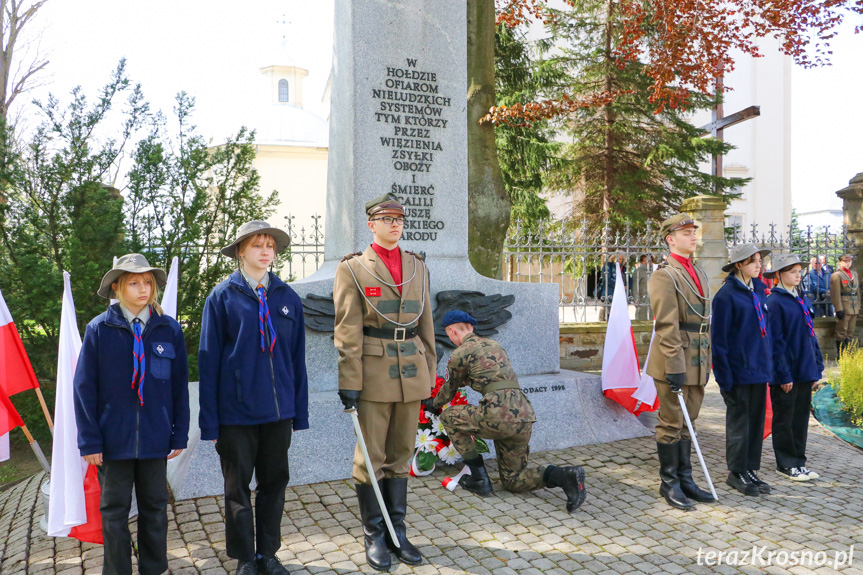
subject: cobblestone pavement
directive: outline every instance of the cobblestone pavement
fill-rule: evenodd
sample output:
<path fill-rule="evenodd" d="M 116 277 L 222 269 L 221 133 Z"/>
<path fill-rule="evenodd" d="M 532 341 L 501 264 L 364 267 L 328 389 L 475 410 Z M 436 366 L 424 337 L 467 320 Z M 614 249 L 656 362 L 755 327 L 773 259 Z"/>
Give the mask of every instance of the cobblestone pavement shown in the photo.
<path fill-rule="evenodd" d="M 711 384 L 700 419 L 701 441 L 721 502 L 717 504 L 699 504 L 695 512 L 673 510 L 658 496 L 658 466 L 653 439 L 644 438 L 535 454 L 534 463 L 581 464 L 587 469 L 588 499 L 572 516 L 566 512 L 561 491 L 544 489 L 532 494 L 510 494 L 495 481 L 495 495 L 482 499 L 461 489 L 451 493 L 441 487 L 441 478 L 455 471 L 452 467 L 410 482 L 408 534 L 427 559 L 414 569 L 394 560 L 393 573 L 447 574 L 624 573 L 863 573 L 863 453 L 830 435 L 812 419 L 809 443 L 810 467 L 822 473 L 818 482 L 799 484 L 781 480 L 775 473 L 771 441 L 766 441 L 761 475 L 773 485 L 773 495 L 756 498 L 742 496 L 724 485 L 724 406 L 715 385 Z M 350 481 L 336 481 L 288 489 L 282 528 L 282 546 L 278 555 L 292 573 L 375 573 L 365 564 L 357 503 Z M 0 494 L 0 574 L 87 575 L 101 573 L 102 547 L 46 537 L 38 526 L 43 504 L 37 490 L 43 478 L 40 474 Z M 224 502 L 220 496 L 173 503 L 169 509 L 169 572 L 179 575 L 233 573 L 236 563 L 225 555 Z M 707 551 L 739 551 L 737 565 L 704 565 Z M 792 566 L 791 558 L 805 550 L 825 553 L 811 557 L 829 561 L 821 566 L 813 563 Z M 853 564 L 834 564 L 835 554 L 848 553 L 854 545 Z M 768 552 L 792 553 L 783 568 L 781 553 L 767 566 Z M 757 559 L 742 557 L 755 546 L 760 550 Z M 493 479 L 497 474 L 493 461 L 490 470 Z M 703 484 L 701 471 L 696 471 L 696 479 Z"/>

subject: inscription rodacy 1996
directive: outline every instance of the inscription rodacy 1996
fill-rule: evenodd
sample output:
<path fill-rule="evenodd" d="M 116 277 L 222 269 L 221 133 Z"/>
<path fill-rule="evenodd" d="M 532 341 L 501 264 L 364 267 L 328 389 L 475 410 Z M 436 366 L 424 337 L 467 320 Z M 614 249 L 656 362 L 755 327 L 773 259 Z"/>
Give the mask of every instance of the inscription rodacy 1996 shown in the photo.
<path fill-rule="evenodd" d="M 407 241 L 436 241 L 439 233 L 444 230 L 445 222 L 435 218 L 434 166 L 445 148 L 441 141 L 448 124 L 452 102 L 451 97 L 441 94 L 437 73 L 420 69 L 417 59 L 407 58 L 404 66 L 386 66 L 380 86 L 372 89 L 372 98 L 377 101 L 374 115 L 381 145 L 391 162 L 393 180 L 390 189 L 405 206 L 407 220 L 402 238 Z"/>

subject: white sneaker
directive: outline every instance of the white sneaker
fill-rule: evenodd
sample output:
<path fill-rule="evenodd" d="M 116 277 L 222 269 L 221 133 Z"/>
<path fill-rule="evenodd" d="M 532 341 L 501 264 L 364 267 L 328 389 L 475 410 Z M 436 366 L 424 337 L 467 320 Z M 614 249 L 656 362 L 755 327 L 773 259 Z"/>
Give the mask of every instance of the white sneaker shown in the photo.
<path fill-rule="evenodd" d="M 793 481 L 802 482 L 809 481 L 810 477 L 808 475 L 801 473 L 800 468 L 778 468 L 777 473 Z"/>
<path fill-rule="evenodd" d="M 805 475 L 810 479 L 817 479 L 821 476 L 819 474 L 815 472 L 810 470 L 804 466 L 799 468 L 798 468 L 801 473 Z"/>

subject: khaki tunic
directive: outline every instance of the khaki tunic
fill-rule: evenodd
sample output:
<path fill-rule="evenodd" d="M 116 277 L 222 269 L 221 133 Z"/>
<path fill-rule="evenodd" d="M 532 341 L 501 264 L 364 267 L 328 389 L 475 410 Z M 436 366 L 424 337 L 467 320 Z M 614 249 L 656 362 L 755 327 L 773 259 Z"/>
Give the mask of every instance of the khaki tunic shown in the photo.
<path fill-rule="evenodd" d="M 837 319 L 836 328 L 836 339 L 841 341 L 855 337 L 856 323 L 860 308 L 859 278 L 856 271 L 851 270 L 851 279 L 844 271 L 838 270 L 831 275 L 830 289 L 831 299 L 836 312 L 845 311 L 845 317 L 841 320 Z"/>
<path fill-rule="evenodd" d="M 701 296 L 686 269 L 672 257 L 665 263 L 652 274 L 648 284 L 651 308 L 655 316 L 655 337 L 647 360 L 646 371 L 655 381 L 660 404 L 659 422 L 657 426 L 657 442 L 666 443 L 689 438 L 679 401 L 667 382 L 667 373 L 685 373 L 684 399 L 693 424 L 699 411 L 711 365 L 709 324 L 710 320 L 710 296 L 708 279 L 705 272 L 696 266 L 695 270 L 706 296 Z M 681 322 L 701 326 L 703 333 L 681 330 Z"/>
<path fill-rule="evenodd" d="M 350 256 L 337 266 L 334 285 L 335 323 L 334 343 L 339 353 L 338 368 L 340 389 L 361 391 L 358 415 L 377 477 L 407 477 L 415 440 L 420 401 L 429 397 L 435 378 L 437 361 L 434 344 L 434 334 L 428 268 L 419 257 L 401 250 L 403 284 L 401 295 L 397 288 L 385 284 L 395 284 L 390 272 L 370 245 L 362 254 Z M 404 341 L 367 336 L 363 334 L 363 327 L 391 329 L 403 326 L 417 328 L 418 336 Z M 354 478 L 363 483 L 371 482 L 358 447 L 354 462 Z"/>

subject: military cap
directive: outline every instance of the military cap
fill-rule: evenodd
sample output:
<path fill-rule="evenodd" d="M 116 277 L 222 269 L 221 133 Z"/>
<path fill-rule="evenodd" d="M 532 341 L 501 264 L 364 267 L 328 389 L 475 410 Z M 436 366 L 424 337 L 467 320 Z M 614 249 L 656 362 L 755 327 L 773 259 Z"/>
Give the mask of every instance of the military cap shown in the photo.
<path fill-rule="evenodd" d="M 849 259 L 853 261 L 855 257 L 853 254 L 849 253 L 845 253 L 839 257 L 837 261 L 841 261 L 847 259 Z"/>
<path fill-rule="evenodd" d="M 688 227 L 699 228 L 690 214 L 684 213 L 679 213 L 663 221 L 660 228 L 660 235 L 662 239 L 666 238 L 667 236 L 675 231 Z"/>
<path fill-rule="evenodd" d="M 730 262 L 722 267 L 722 271 L 729 272 L 734 269 L 736 263 L 742 262 L 757 253 L 761 253 L 762 259 L 772 252 L 768 249 L 760 249 L 753 243 L 747 243 L 745 244 L 739 244 L 733 247 L 730 254 Z"/>
<path fill-rule="evenodd" d="M 444 328 L 455 323 L 468 323 L 474 326 L 478 323 L 471 315 L 466 312 L 458 310 L 452 310 L 446 313 L 442 321 Z"/>
<path fill-rule="evenodd" d="M 140 274 L 150 272 L 152 273 L 159 288 L 164 288 L 167 282 L 167 276 L 164 270 L 150 266 L 144 255 L 133 253 L 120 256 L 112 269 L 104 275 L 97 293 L 101 297 L 110 299 L 112 291 L 112 284 L 124 273 Z"/>
<path fill-rule="evenodd" d="M 370 219 L 374 216 L 381 214 L 392 214 L 404 216 L 405 214 L 404 208 L 395 195 L 390 192 L 380 197 L 370 201 L 365 206 L 365 211 Z"/>
<path fill-rule="evenodd" d="M 802 261 L 798 255 L 791 253 L 785 253 L 772 256 L 771 261 L 772 270 L 763 272 L 764 277 L 772 279 L 781 271 L 798 264 L 801 265 L 801 273 L 805 273 L 805 272 L 809 265 Z"/>
<path fill-rule="evenodd" d="M 220 252 L 224 255 L 231 258 L 238 259 L 238 255 L 237 248 L 242 241 L 250 237 L 263 234 L 273 237 L 275 244 L 275 253 L 277 255 L 286 249 L 290 244 L 290 239 L 287 233 L 280 229 L 271 226 L 265 221 L 254 220 L 244 223 L 238 230 L 235 239 L 231 244 L 221 249 Z"/>

